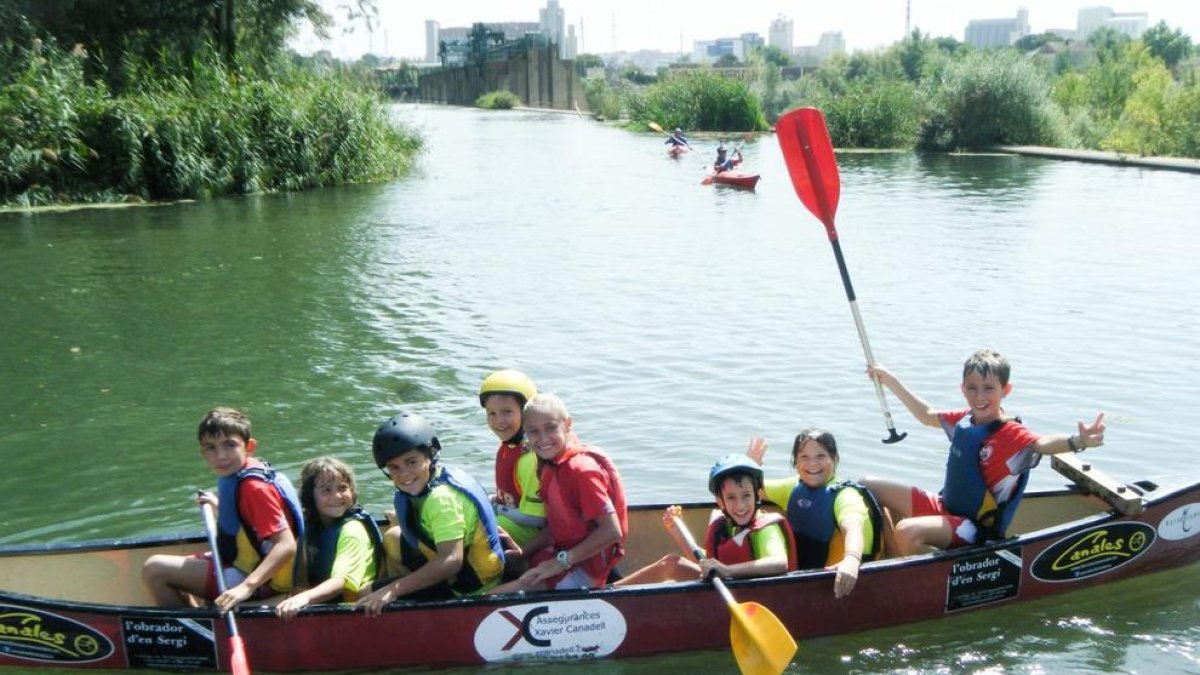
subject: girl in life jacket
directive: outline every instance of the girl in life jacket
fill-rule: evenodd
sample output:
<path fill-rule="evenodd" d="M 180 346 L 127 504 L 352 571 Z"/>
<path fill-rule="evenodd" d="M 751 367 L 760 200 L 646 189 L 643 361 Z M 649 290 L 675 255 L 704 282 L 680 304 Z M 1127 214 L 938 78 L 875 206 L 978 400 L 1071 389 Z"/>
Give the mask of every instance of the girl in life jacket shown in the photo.
<path fill-rule="evenodd" d="M 331 457 L 320 457 L 310 461 L 302 467 L 300 497 L 306 527 L 303 548 L 308 588 L 285 599 L 276 606 L 276 615 L 288 621 L 309 604 L 329 601 L 354 602 L 362 591 L 369 589 L 383 565 L 382 537 L 375 521 L 358 503 L 356 481 L 353 469 L 341 460 Z"/>
<path fill-rule="evenodd" d="M 834 593 L 836 598 L 847 597 L 855 587 L 862 561 L 877 559 L 881 552 L 877 537 L 882 528 L 882 513 L 870 492 L 857 483 L 837 480 L 836 471 L 839 459 L 836 441 L 830 432 L 811 427 L 796 436 L 792 450 L 792 462 L 797 475 L 788 478 L 767 480 L 764 484 L 765 499 L 784 509 L 795 540 L 799 569 L 820 568 L 835 572 Z M 767 444 L 762 438 L 753 438 L 746 454 L 761 464 Z"/>
<path fill-rule="evenodd" d="M 619 586 L 643 583 L 705 579 L 715 575 L 725 578 L 743 578 L 775 575 L 796 569 L 792 536 L 784 518 L 776 513 L 767 513 L 759 508 L 763 481 L 763 471 L 759 465 L 744 455 L 729 455 L 718 460 L 710 470 L 709 489 L 716 499 L 717 506 L 706 532 L 705 544 L 706 556 L 697 562 L 675 554 L 670 554 L 613 584 Z M 664 525 L 684 551 L 689 548 L 674 527 L 672 507 L 663 513 Z"/>

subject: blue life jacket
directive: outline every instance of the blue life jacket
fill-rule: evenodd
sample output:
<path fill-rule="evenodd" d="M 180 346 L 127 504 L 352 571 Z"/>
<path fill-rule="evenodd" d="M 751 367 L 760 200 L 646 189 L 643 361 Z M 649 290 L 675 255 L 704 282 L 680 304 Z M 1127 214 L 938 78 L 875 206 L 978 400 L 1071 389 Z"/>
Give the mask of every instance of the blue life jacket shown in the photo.
<path fill-rule="evenodd" d="M 310 534 L 315 535 L 306 540 L 307 572 L 309 586 L 315 586 L 330 578 L 339 538 L 344 525 L 353 520 L 361 522 L 365 528 L 372 545 L 372 554 L 376 568 L 376 578 L 382 576 L 385 566 L 381 532 L 375 520 L 357 504 L 333 524 Z"/>
<path fill-rule="evenodd" d="M 825 485 L 815 489 L 808 486 L 802 480 L 797 482 L 788 498 L 786 516 L 795 538 L 797 565 L 798 569 L 804 569 L 824 567 L 828 558 L 830 543 L 837 528 L 834 510 L 835 502 L 840 491 L 847 488 L 856 490 L 863 496 L 874 531 L 871 549 L 863 551 L 862 560 L 866 561 L 876 559 L 880 553 L 882 533 L 882 511 L 872 492 L 857 483 L 849 480 Z"/>
<path fill-rule="evenodd" d="M 502 567 L 505 558 L 492 505 L 482 485 L 466 472 L 452 466 L 439 464 L 434 467 L 432 476 L 419 498 L 427 495 L 431 489 L 440 485 L 446 485 L 467 496 L 476 510 L 479 523 L 485 530 L 489 547 L 498 558 Z M 436 551 L 436 543 L 421 527 L 416 508 L 412 508 L 413 497 L 398 489 L 394 495 L 394 506 L 402 536 L 402 558 L 405 565 L 414 571 L 428 560 L 428 555 L 414 556 L 413 551 Z M 462 567 L 450 585 L 453 590 L 464 595 L 472 593 L 482 587 L 483 583 L 473 567 L 464 559 Z M 464 541 L 464 554 L 472 542 Z"/>
<path fill-rule="evenodd" d="M 243 480 L 259 480 L 271 484 L 277 491 L 292 517 L 298 548 L 293 567 L 293 579 L 298 579 L 303 556 L 299 545 L 304 539 L 304 520 L 299 498 L 293 485 L 286 475 L 275 470 L 265 461 L 251 459 L 246 466 L 233 475 L 220 477 L 218 481 L 218 500 L 217 537 L 218 549 L 223 565 L 230 566 L 238 558 L 237 537 L 239 531 L 244 530 L 252 546 L 261 559 L 266 555 L 261 537 L 243 522 L 238 508 L 237 497 L 238 488 Z"/>
<path fill-rule="evenodd" d="M 998 419 L 986 425 L 974 425 L 972 416 L 968 413 L 956 424 L 952 436 L 950 451 L 947 459 L 945 479 L 941 494 L 946 509 L 952 514 L 971 519 L 980 531 L 981 541 L 1002 539 L 1015 513 L 1028 481 L 1029 471 L 1022 471 L 1012 496 L 1007 502 L 999 505 L 985 483 L 980 464 L 980 452 L 990 439 L 1008 420 Z"/>

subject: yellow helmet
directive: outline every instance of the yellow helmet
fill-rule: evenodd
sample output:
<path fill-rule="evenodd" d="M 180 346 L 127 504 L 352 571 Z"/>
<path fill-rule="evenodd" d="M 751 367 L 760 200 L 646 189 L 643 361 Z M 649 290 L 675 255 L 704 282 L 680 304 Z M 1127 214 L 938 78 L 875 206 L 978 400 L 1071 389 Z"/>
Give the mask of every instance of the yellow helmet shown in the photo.
<path fill-rule="evenodd" d="M 537 394 L 537 389 L 532 379 L 520 371 L 509 369 L 495 371 L 487 376 L 480 386 L 479 397 L 481 407 L 485 405 L 487 397 L 492 394 L 501 393 L 511 394 L 518 398 L 522 406 Z"/>

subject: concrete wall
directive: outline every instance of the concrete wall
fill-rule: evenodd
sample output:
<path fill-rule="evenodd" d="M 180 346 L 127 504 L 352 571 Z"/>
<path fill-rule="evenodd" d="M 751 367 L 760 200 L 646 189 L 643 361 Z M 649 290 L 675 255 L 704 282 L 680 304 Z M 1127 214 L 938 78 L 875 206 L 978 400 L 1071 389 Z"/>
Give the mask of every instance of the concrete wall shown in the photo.
<path fill-rule="evenodd" d="M 443 68 L 419 75 L 419 99 L 423 101 L 460 105 L 472 105 L 481 94 L 503 89 L 516 94 L 525 106 L 566 110 L 588 110 L 587 103 L 582 84 L 572 61 L 561 60 L 556 46 L 550 46 L 514 54 L 504 61 L 487 61 L 482 70 L 473 65 Z"/>

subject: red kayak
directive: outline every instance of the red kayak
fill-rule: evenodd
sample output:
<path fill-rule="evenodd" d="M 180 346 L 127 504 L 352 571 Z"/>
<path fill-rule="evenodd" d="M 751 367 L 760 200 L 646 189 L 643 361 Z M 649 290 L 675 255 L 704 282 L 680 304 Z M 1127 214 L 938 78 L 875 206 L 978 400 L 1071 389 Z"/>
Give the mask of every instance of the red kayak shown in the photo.
<path fill-rule="evenodd" d="M 667 149 L 669 157 L 676 159 L 680 158 L 682 154 L 685 154 L 690 149 L 684 145 L 673 145 Z"/>
<path fill-rule="evenodd" d="M 717 183 L 746 189 L 753 190 L 760 178 L 760 174 L 743 172 L 735 169 L 719 172 L 709 175 L 704 181 L 704 183 Z"/>

